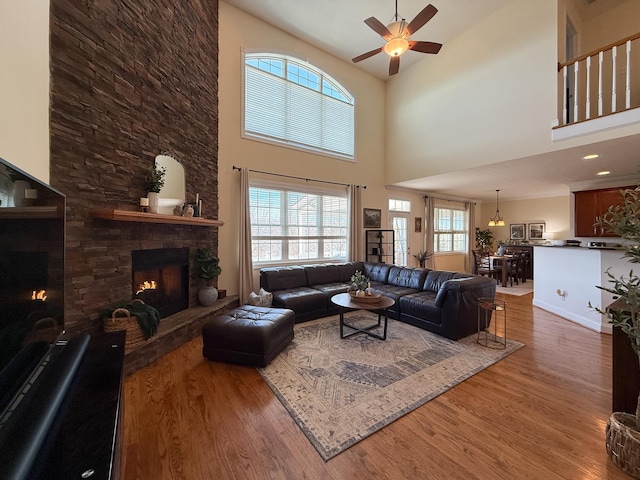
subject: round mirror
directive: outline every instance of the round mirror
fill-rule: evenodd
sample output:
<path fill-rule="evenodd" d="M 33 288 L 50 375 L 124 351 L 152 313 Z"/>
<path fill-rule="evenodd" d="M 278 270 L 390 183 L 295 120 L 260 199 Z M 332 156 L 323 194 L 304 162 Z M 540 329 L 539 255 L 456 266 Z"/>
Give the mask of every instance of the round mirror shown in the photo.
<path fill-rule="evenodd" d="M 174 214 L 174 207 L 185 204 L 186 194 L 186 186 L 184 168 L 176 159 L 168 155 L 163 154 L 156 156 L 155 161 L 156 167 L 161 169 L 165 168 L 166 172 L 164 178 L 165 182 L 159 194 L 159 213 L 164 214 Z"/>

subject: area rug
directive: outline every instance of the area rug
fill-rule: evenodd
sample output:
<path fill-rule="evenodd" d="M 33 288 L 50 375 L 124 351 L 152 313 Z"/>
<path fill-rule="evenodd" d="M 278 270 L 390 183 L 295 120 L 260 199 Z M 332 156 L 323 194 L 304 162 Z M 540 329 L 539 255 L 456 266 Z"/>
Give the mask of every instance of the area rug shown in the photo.
<path fill-rule="evenodd" d="M 389 320 L 386 342 L 361 334 L 343 340 L 339 336 L 339 319 L 338 315 L 296 325 L 292 343 L 267 367 L 258 369 L 275 394 L 325 461 L 329 459 L 480 371 L 504 358 L 524 345 L 507 339 L 507 349 L 496 350 L 476 344 L 476 334 L 456 342 L 398 321 Z M 368 325 L 378 319 L 374 313 L 363 311 L 345 313 L 350 323 Z"/>
<path fill-rule="evenodd" d="M 532 280 L 528 280 L 528 281 L 524 283 L 514 284 L 513 286 L 503 287 L 499 284 L 496 288 L 496 293 L 501 293 L 509 295 L 518 296 L 522 296 L 533 292 L 534 288 L 534 284 Z"/>

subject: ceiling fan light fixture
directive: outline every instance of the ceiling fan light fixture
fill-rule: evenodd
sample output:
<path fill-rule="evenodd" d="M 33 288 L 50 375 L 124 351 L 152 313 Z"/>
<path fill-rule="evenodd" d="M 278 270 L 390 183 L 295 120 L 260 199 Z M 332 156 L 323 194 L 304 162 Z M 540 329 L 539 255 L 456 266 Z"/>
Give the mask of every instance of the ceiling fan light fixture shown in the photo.
<path fill-rule="evenodd" d="M 404 38 L 400 37 L 396 37 L 391 39 L 384 45 L 383 49 L 385 53 L 391 57 L 400 56 L 408 50 L 409 46 L 409 42 Z"/>

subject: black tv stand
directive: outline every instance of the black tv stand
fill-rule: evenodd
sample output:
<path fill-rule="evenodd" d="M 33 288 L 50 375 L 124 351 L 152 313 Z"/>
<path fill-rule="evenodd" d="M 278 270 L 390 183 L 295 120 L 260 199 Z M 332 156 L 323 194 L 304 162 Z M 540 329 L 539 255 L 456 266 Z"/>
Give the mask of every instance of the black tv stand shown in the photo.
<path fill-rule="evenodd" d="M 74 372 L 73 378 L 68 379 L 68 395 L 62 395 L 61 403 L 52 417 L 47 419 L 48 427 L 44 433 L 35 433 L 45 438 L 35 451 L 15 453 L 25 458 L 12 475 L 0 477 L 10 479 L 65 479 L 118 480 L 120 472 L 120 459 L 122 419 L 122 390 L 124 347 L 124 331 L 94 336 L 90 338 L 84 335 L 73 337 L 69 340 L 69 358 L 75 358 L 78 364 L 69 366 Z M 46 404 L 56 397 L 60 400 L 60 396 L 55 390 L 36 401 Z M 65 355 L 67 351 L 66 346 L 59 357 L 66 364 Z M 83 350 L 78 357 L 75 352 L 78 348 Z M 11 463 L 3 456 L 1 463 Z M 86 349 L 76 345 L 84 342 Z M 22 419 L 18 425 L 25 425 Z"/>

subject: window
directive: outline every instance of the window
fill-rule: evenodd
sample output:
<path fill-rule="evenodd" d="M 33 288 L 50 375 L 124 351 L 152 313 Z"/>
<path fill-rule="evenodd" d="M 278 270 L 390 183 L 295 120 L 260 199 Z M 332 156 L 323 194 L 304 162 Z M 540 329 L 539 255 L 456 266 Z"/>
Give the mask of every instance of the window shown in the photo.
<path fill-rule="evenodd" d="M 303 191 L 299 188 L 264 186 L 252 186 L 249 191 L 249 195 L 252 235 L 252 257 L 254 264 L 262 264 L 272 262 L 284 262 L 305 263 L 310 261 L 347 260 L 348 228 L 348 204 L 346 191 L 332 193 L 316 191 Z"/>
<path fill-rule="evenodd" d="M 466 253 L 467 249 L 467 242 L 468 234 L 466 226 L 466 212 L 462 209 L 434 207 L 434 252 L 455 252 Z"/>
<path fill-rule="evenodd" d="M 299 148 L 348 159 L 354 159 L 354 99 L 342 86 L 325 73 L 302 61 L 287 56 L 271 54 L 247 54 L 245 59 L 244 135 L 250 138 L 279 143 L 295 148 Z"/>

